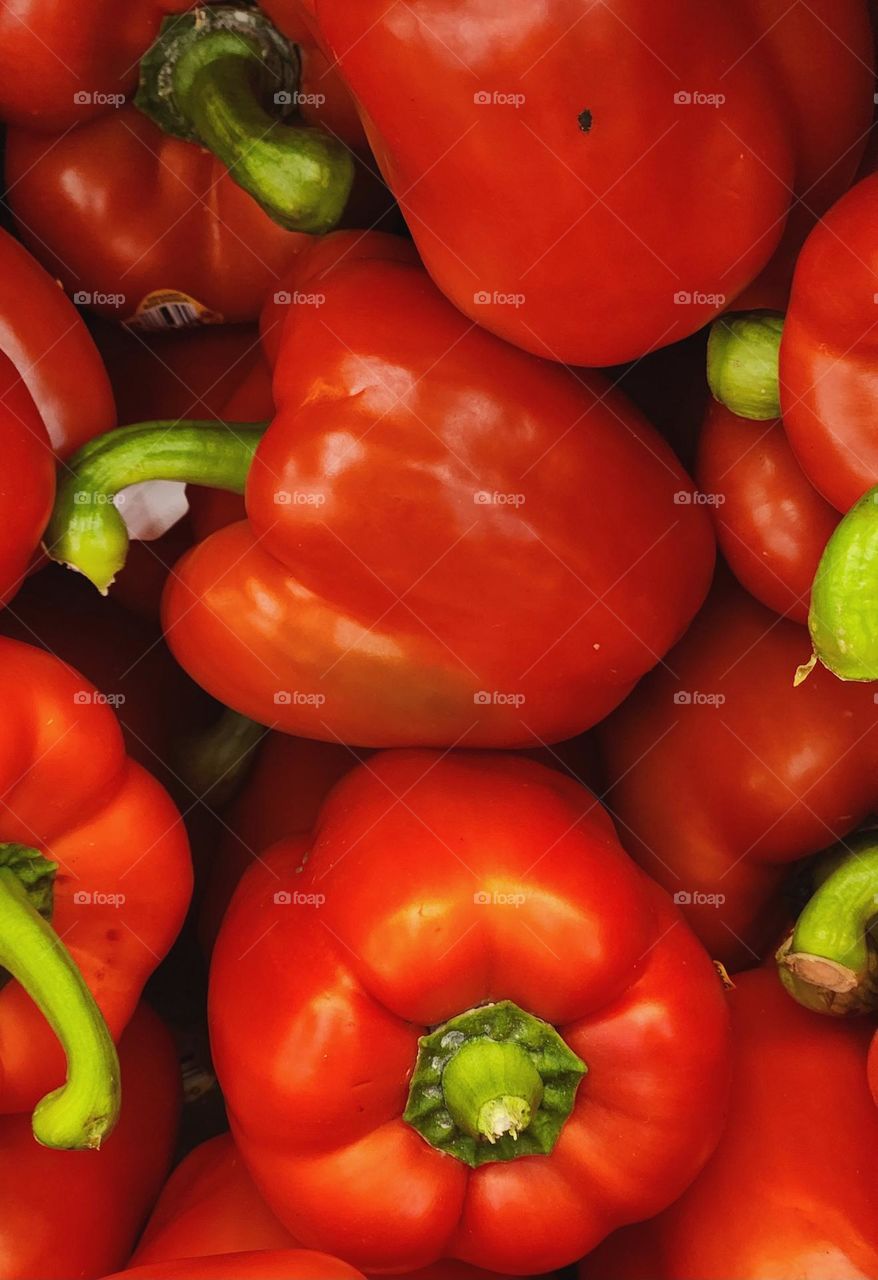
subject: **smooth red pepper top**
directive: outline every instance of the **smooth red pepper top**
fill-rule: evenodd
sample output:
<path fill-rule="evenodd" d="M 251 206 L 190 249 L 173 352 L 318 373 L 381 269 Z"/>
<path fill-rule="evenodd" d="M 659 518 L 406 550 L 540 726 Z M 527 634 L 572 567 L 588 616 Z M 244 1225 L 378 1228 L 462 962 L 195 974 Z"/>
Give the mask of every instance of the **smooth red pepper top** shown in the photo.
<path fill-rule="evenodd" d="M 772 0 L 730 6 L 725 0 L 613 0 L 584 8 L 579 0 L 499 7 L 494 0 L 359 0 L 316 0 L 319 28 L 359 104 L 372 150 L 399 204 L 432 278 L 465 314 L 498 335 L 541 356 L 577 365 L 608 365 L 637 357 L 698 330 L 758 276 L 780 242 L 794 191 L 810 211 L 796 217 L 793 241 L 851 180 L 868 131 L 872 94 L 872 40 L 864 0 L 826 0 L 805 7 Z"/>
<path fill-rule="evenodd" d="M 714 558 L 709 519 L 692 498 L 692 484 L 665 442 L 600 376 L 539 361 L 471 325 L 435 288 L 405 242 L 388 236 L 339 233 L 307 249 L 262 319 L 273 358 L 276 416 L 260 444 L 247 480 L 248 526 L 241 524 L 215 533 L 181 562 L 165 593 L 164 612 L 169 643 L 184 667 L 215 696 L 237 710 L 293 733 L 367 746 L 431 745 L 516 746 L 571 737 L 605 715 L 681 633 L 706 592 Z"/>

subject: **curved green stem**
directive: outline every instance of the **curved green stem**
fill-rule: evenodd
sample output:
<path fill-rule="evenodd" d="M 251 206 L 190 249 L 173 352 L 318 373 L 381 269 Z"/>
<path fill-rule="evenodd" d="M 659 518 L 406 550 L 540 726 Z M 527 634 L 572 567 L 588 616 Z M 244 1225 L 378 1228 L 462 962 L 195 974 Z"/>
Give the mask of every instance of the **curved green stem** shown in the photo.
<path fill-rule="evenodd" d="M 803 1005 L 819 1012 L 842 1015 L 878 1009 L 878 952 L 870 932 L 878 916 L 878 834 L 872 833 L 849 845 L 845 857 L 820 885 L 801 914 L 791 935 L 777 953 L 779 974 L 787 990 Z"/>
<path fill-rule="evenodd" d="M 117 1052 L 100 1010 L 72 958 L 44 916 L 51 913 L 52 883 L 57 867 L 32 849 L 11 843 L 0 846 L 0 964 L 23 986 L 45 1017 L 61 1043 L 67 1059 L 67 1082 L 37 1103 L 32 1120 L 35 1138 L 45 1146 L 63 1149 L 95 1149 L 112 1130 L 119 1115 L 121 1090 Z"/>
<path fill-rule="evenodd" d="M 246 778 L 254 753 L 269 730 L 264 726 L 224 706 L 218 719 L 204 731 L 184 739 L 175 751 L 177 772 L 193 793 L 217 808 L 224 806 L 232 797 Z"/>
<path fill-rule="evenodd" d="M 815 656 L 840 679 L 858 681 L 878 681 L 878 489 L 877 485 L 855 504 L 836 528 L 823 553 L 813 582 L 809 618 L 809 627 Z"/>
<path fill-rule="evenodd" d="M 43 538 L 47 555 L 84 574 L 104 595 L 125 562 L 129 542 L 127 528 L 113 501 L 121 490 L 146 480 L 167 479 L 243 493 L 253 456 L 267 424 L 231 424 L 199 420 L 178 421 L 170 420 L 137 424 L 112 431 L 88 443 L 68 460 L 59 473 L 55 506 Z"/>
<path fill-rule="evenodd" d="M 712 396 L 737 415 L 751 420 L 769 420 L 781 417 L 778 365 L 784 318 L 778 313 L 766 311 L 723 316 L 712 324 L 707 348 L 707 376 Z"/>
<path fill-rule="evenodd" d="M 507 1001 L 468 1010 L 421 1038 L 404 1118 L 430 1145 L 472 1166 L 552 1152 L 572 1108 L 586 1065 L 571 1051 L 552 1026 Z"/>
<path fill-rule="evenodd" d="M 164 130 L 207 148 L 226 166 L 231 177 L 256 200 L 270 217 L 289 230 L 319 234 L 333 229 L 343 212 L 354 177 L 353 161 L 347 149 L 333 137 L 315 129 L 285 123 L 283 118 L 295 106 L 299 62 L 295 49 L 256 8 L 205 6 L 164 20 L 158 39 L 141 61 L 141 81 L 135 104 Z"/>

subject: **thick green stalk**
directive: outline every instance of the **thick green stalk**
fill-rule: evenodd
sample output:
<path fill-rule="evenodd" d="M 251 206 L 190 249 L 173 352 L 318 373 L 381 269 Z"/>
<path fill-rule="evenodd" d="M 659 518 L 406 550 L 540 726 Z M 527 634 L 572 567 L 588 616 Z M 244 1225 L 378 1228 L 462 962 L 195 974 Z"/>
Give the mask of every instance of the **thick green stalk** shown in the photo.
<path fill-rule="evenodd" d="M 296 103 L 299 64 L 296 51 L 257 8 L 206 5 L 164 20 L 159 37 L 141 61 L 141 81 L 135 104 L 165 131 L 208 148 L 226 167 L 232 179 L 252 196 L 273 220 L 291 231 L 321 233 L 331 230 L 341 218 L 353 181 L 354 169 L 350 153 L 336 138 L 319 130 L 285 122 Z"/>
<path fill-rule="evenodd" d="M 34 850 L 14 844 L 0 845 L 0 965 L 22 985 L 55 1032 L 67 1057 L 67 1083 L 44 1097 L 35 1108 L 32 1119 L 34 1135 L 41 1144 L 58 1149 L 96 1149 L 113 1128 L 119 1115 L 121 1093 L 119 1067 L 115 1046 L 96 1003 L 73 960 L 44 915 L 51 914 L 52 884 L 57 867 Z"/>
<path fill-rule="evenodd" d="M 125 562 L 129 540 L 126 526 L 113 501 L 122 489 L 147 480 L 167 479 L 243 493 L 252 458 L 266 428 L 265 424 L 226 424 L 212 421 L 190 420 L 182 422 L 156 421 L 120 428 L 93 440 L 76 453 L 60 470 L 53 512 L 44 535 L 44 548 L 49 556 L 84 574 L 104 595 Z"/>

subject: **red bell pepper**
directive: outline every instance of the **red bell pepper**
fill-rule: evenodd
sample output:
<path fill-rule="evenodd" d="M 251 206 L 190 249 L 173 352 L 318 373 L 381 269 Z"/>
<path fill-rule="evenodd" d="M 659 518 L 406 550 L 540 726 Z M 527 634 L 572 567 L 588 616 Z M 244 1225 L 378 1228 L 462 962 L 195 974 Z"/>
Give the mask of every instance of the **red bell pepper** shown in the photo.
<path fill-rule="evenodd" d="M 172 1260 L 260 1250 L 283 1250 L 298 1246 L 261 1199 L 239 1156 L 230 1135 L 224 1134 L 196 1147 L 173 1173 L 160 1197 L 131 1262 L 132 1267 Z M 400 1280 L 490 1280 L 498 1274 L 446 1259 L 402 1276 Z M 290 1280 L 278 1271 L 276 1280 Z"/>
<path fill-rule="evenodd" d="M 806 630 L 771 614 L 737 588 L 722 582 L 681 643 L 597 732 L 609 787 L 605 800 L 619 821 L 621 838 L 628 852 L 682 904 L 685 916 L 713 956 L 734 967 L 749 966 L 776 942 L 787 920 L 780 889 L 789 863 L 821 850 L 856 827 L 875 808 L 878 730 L 872 689 L 842 683 L 820 669 L 801 687 L 793 688 L 793 673 L 809 649 Z"/>
<path fill-rule="evenodd" d="M 54 281 L 17 242 L 0 229 L 0 439 L 5 459 L 0 488 L 0 510 L 4 531 L 0 553 L 0 604 L 11 599 L 34 556 L 51 510 L 55 490 L 53 448 L 63 456 L 115 422 L 110 386 L 94 344 L 77 314 Z"/>
<path fill-rule="evenodd" d="M 0 641 L 0 700 L 4 709 L 0 815 L 4 842 L 0 847 L 0 963 L 15 978 L 0 989 L 0 1112 L 6 1114 L 34 1108 L 34 1131 L 45 1145 L 96 1146 L 111 1128 L 118 1109 L 118 1075 L 113 1044 L 131 1018 L 145 980 L 172 943 L 186 911 L 192 886 L 187 841 L 176 810 L 159 783 L 126 756 L 119 726 L 106 696 L 55 657 L 4 637 Z M 64 1078 L 64 1054 L 68 1069 L 68 1084 L 45 1097 Z"/>
<path fill-rule="evenodd" d="M 865 1085 L 864 1070 L 869 1031 L 865 1026 L 822 1019 L 788 1001 L 771 971 L 759 970 L 741 975 L 730 993 L 734 1037 L 734 1079 L 728 1123 L 716 1152 L 701 1175 L 681 1199 L 654 1220 L 620 1232 L 580 1264 L 580 1280 L 794 1280 L 864 1280 L 878 1274 L 878 1219 L 875 1212 L 874 1151 L 878 1136 L 878 1116 Z"/>
<path fill-rule="evenodd" d="M 402 10 L 393 0 L 316 0 L 320 31 L 359 105 L 369 141 L 434 281 L 467 316 L 513 343 L 542 356 L 577 365 L 607 365 L 633 358 L 695 332 L 754 281 L 777 247 L 792 207 L 786 264 L 810 225 L 849 186 L 868 135 L 874 89 L 872 36 L 864 0 L 828 0 L 792 7 L 784 0 L 751 0 L 731 7 L 722 0 L 614 0 L 584 9 L 575 0 L 558 0 L 499 19 L 494 4 L 455 5 L 419 0 Z"/>
<path fill-rule="evenodd" d="M 838 522 L 838 514 L 813 487 L 799 465 L 778 420 L 756 427 L 714 400 L 708 410 L 700 435 L 696 475 L 702 499 L 713 519 L 719 547 L 738 581 L 760 602 L 795 621 L 806 624 L 811 584 L 827 543 Z"/>
<path fill-rule="evenodd" d="M 744 316 L 718 326 L 711 340 L 709 375 L 715 395 L 740 415 L 761 419 L 781 412 L 789 441 L 809 481 L 837 509 L 848 513 L 829 542 L 814 579 L 809 620 L 815 657 L 842 679 L 871 681 L 878 678 L 878 607 L 872 563 L 878 541 L 878 452 L 873 425 L 878 403 L 874 366 L 878 342 L 875 333 L 876 281 L 872 266 L 873 232 L 878 210 L 878 172 L 863 180 L 838 202 L 809 236 L 798 262 L 789 308 L 782 325 L 775 315 Z"/>
<path fill-rule="evenodd" d="M 291 1250 L 237 1253 L 155 1263 L 129 1269 L 105 1280 L 365 1280 L 361 1273 L 346 1263 L 322 1253 L 296 1249 Z"/>
<path fill-rule="evenodd" d="M 607 713 L 682 632 L 706 592 L 714 557 L 709 519 L 691 500 L 692 484 L 662 439 L 596 374 L 570 372 L 520 352 L 472 326 L 434 289 L 401 240 L 347 233 L 318 242 L 301 258 L 285 297 L 296 298 L 280 340 L 274 379 L 276 416 L 267 431 L 195 423 L 190 430 L 150 424 L 113 433 L 64 476 L 46 545 L 53 557 L 74 565 L 105 591 L 124 560 L 127 537 L 108 495 L 143 478 L 173 478 L 246 492 L 248 520 L 218 531 L 181 560 L 168 584 L 163 607 L 166 636 L 180 663 L 214 696 L 245 715 L 295 734 L 372 746 L 420 743 L 513 746 L 571 738 Z"/>
<path fill-rule="evenodd" d="M 275 1250 L 296 1247 L 296 1242 L 275 1217 L 259 1195 L 240 1159 L 230 1135 L 223 1134 L 197 1146 L 175 1170 L 163 1189 L 130 1262 L 131 1267 L 177 1259 L 262 1250 Z"/>
<path fill-rule="evenodd" d="M 315 824 L 320 808 L 330 790 L 357 762 L 357 753 L 339 743 L 327 743 L 276 733 L 267 733 L 243 787 L 223 817 L 223 828 L 210 862 L 209 875 L 199 909 L 199 936 L 207 953 L 212 949 L 225 912 L 240 879 L 256 858 L 279 839 L 296 835 L 308 836 Z"/>
<path fill-rule="evenodd" d="M 160 1188 L 170 1162 L 176 1136 L 180 1096 L 180 1076 L 175 1051 L 167 1030 L 146 1005 L 139 1005 L 119 1044 L 123 1101 L 118 1125 L 99 1152 L 49 1151 L 34 1142 L 27 1116 L 11 1115 L 0 1117 L 0 1193 L 5 1207 L 0 1228 L 0 1275 L 3 1280 L 68 1280 L 90 1280 L 124 1264 L 143 1221 Z"/>
<path fill-rule="evenodd" d="M 212 1050 L 239 1150 L 263 1197 L 296 1238 L 378 1271 L 416 1268 L 444 1256 L 520 1276 L 576 1259 L 616 1226 L 656 1212 L 682 1191 L 705 1161 L 721 1130 L 727 1074 L 727 1020 L 723 992 L 710 963 L 664 894 L 623 855 L 608 817 L 586 788 L 534 762 L 504 755 L 385 752 L 355 769 L 328 798 L 305 856 L 299 837 L 277 845 L 248 871 L 232 901 L 214 951 L 209 1002 Z"/>
<path fill-rule="evenodd" d="M 27 0 L 0 16 L 0 78 L 8 63 L 17 67 L 0 93 L 0 111 L 9 121 L 5 159 L 8 200 L 22 238 L 79 301 L 116 320 L 129 320 L 147 327 L 251 319 L 311 233 L 329 230 L 343 214 L 355 172 L 353 146 L 366 150 L 342 80 L 329 74 L 305 21 L 288 19 L 283 36 L 260 10 L 247 4 L 208 5 L 138 0 L 124 24 L 104 0 L 88 0 L 72 14 L 53 0 Z M 368 225 L 388 210 L 388 195 L 365 161 L 357 163 L 357 185 L 349 215 L 353 225 Z M 58 75 L 34 94 L 32 62 L 44 63 L 47 49 L 64 51 L 64 99 L 57 98 Z M 134 104 L 126 101 L 140 62 L 140 86 Z M 169 12 L 153 45 L 162 12 Z"/>
<path fill-rule="evenodd" d="M 192 800 L 180 786 L 177 745 L 182 737 L 208 720 L 211 701 L 189 680 L 172 658 L 158 629 L 110 601 L 101 600 L 80 577 L 49 565 L 28 579 L 11 607 L 0 614 L 0 630 L 5 636 L 41 647 L 72 666 L 103 694 L 114 708 L 129 756 L 159 779 L 183 807 Z"/>

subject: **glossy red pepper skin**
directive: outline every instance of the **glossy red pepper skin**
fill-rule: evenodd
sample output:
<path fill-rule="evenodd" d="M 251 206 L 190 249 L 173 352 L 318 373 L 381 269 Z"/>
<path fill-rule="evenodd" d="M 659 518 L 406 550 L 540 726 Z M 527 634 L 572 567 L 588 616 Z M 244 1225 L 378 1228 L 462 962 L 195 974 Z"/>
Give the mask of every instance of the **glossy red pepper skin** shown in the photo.
<path fill-rule="evenodd" d="M 734 1080 L 728 1124 L 716 1152 L 701 1175 L 677 1203 L 650 1222 L 621 1231 L 580 1265 L 580 1280 L 754 1280 L 865 1280 L 878 1272 L 878 1227 L 875 1212 L 875 1186 L 869 1172 L 878 1135 L 878 1115 L 865 1084 L 863 1070 L 870 1029 L 858 1021 L 832 1021 L 799 1007 L 785 993 L 772 970 L 759 970 L 740 975 L 730 996 L 734 1037 Z"/>
<path fill-rule="evenodd" d="M 5 636 L 45 650 L 68 664 L 112 701 L 129 756 L 159 780 L 184 810 L 190 808 L 193 797 L 180 782 L 178 750 L 180 739 L 213 715 L 213 704 L 183 673 L 166 647 L 160 630 L 112 601 L 100 598 L 81 577 L 49 565 L 28 579 L 10 607 L 0 615 L 0 630 Z"/>
<path fill-rule="evenodd" d="M 108 377 L 93 342 L 79 314 L 51 275 L 10 235 L 0 229 L 0 352 L 10 360 L 12 368 L 4 364 L 0 373 L 0 393 L 5 401 L 15 377 L 23 380 L 44 423 L 54 449 L 63 457 L 115 424 L 114 404 Z"/>
<path fill-rule="evenodd" d="M 127 1269 L 105 1280 L 164 1280 L 289 1280 L 293 1277 L 303 1280 L 365 1280 L 361 1273 L 346 1263 L 322 1253 L 298 1249 L 276 1251 L 248 1252 L 160 1262 Z"/>
<path fill-rule="evenodd" d="M 695 332 L 754 281 L 779 245 L 794 189 L 817 215 L 852 181 L 872 117 L 872 39 L 863 0 L 828 0 L 792 9 L 782 0 L 756 0 L 734 7 L 697 0 L 669 3 L 617 0 L 583 11 L 573 0 L 561 0 L 501 17 L 487 0 L 474 6 L 455 0 L 420 0 L 402 13 L 391 0 L 316 0 L 321 33 L 358 102 L 373 152 L 404 213 L 427 269 L 442 290 L 471 319 L 526 350 L 567 363 L 592 366 L 619 363 Z M 704 183 L 679 182 L 681 171 L 710 175 Z M 802 214 L 783 259 L 807 228 Z M 699 102 L 698 95 L 722 95 L 720 104 Z"/>
<path fill-rule="evenodd" d="M 587 790 L 554 771 L 514 757 L 409 751 L 377 755 L 342 781 L 324 805 L 302 874 L 300 839 L 280 843 L 246 874 L 229 909 L 214 954 L 210 992 L 211 1046 L 239 1148 L 263 1196 L 296 1238 L 335 1249 L 367 1269 L 411 1269 L 444 1256 L 518 1274 L 549 1269 L 580 1256 L 617 1224 L 653 1213 L 692 1180 L 723 1125 L 727 1027 L 724 997 L 710 963 L 664 895 L 623 856 L 609 819 Z M 565 1042 L 588 1062 L 589 1071 L 552 1154 L 472 1169 L 435 1149 L 401 1119 L 419 1033 L 464 1009 L 505 998 L 557 1026 Z M 515 911 L 486 908 L 481 889 L 527 889 Z M 274 894 L 287 887 L 325 897 L 319 909 L 285 903 Z M 329 1192 L 341 1178 L 348 1190 L 343 1202 Z"/>
<path fill-rule="evenodd" d="M 30 646 L 5 638 L 0 639 L 0 697 L 4 710 L 0 757 L 0 834 L 3 840 L 35 848 L 59 865 L 54 892 L 53 926 L 64 941 L 98 1004 L 114 1038 L 118 1038 L 134 1012 L 144 982 L 175 939 L 191 895 L 191 869 L 187 842 L 177 810 L 161 786 L 139 765 L 127 757 L 116 716 L 87 680 L 57 659 Z M 30 1110 L 41 1096 L 65 1078 L 63 1054 L 47 1022 L 17 981 L 9 981 L 0 991 L 0 1113 Z"/>
<path fill-rule="evenodd" d="M 276 415 L 259 447 L 246 484 L 248 522 L 222 529 L 183 558 L 169 582 L 162 611 L 169 643 L 184 668 L 213 695 L 247 716 L 296 734 L 372 747 L 417 743 L 516 746 L 571 738 L 607 713 L 683 630 L 706 590 L 714 556 L 706 513 L 683 500 L 692 486 L 664 441 L 594 373 L 575 374 L 515 350 L 468 324 L 433 287 L 401 241 L 341 234 L 313 246 L 288 286 L 324 300 L 288 309 L 273 378 Z"/>
<path fill-rule="evenodd" d="M 258 1193 L 228 1133 L 197 1146 L 176 1169 L 163 1190 L 131 1262 L 132 1267 L 171 1260 L 259 1250 L 279 1250 L 299 1247 L 297 1243 L 276 1219 Z M 451 1260 L 444 1260 L 405 1275 L 400 1280 L 489 1280 L 497 1274 Z M 288 1279 L 278 1273 L 278 1280 Z"/>
<path fill-rule="evenodd" d="M 62 131 L 113 109 L 113 95 L 127 96 L 136 89 L 139 58 L 157 35 L 163 16 L 189 8 L 193 0 L 127 0 L 122 8 L 109 0 L 89 0 L 73 9 L 62 0 L 16 0 L 0 8 L 0 118 L 12 124 L 52 131 Z"/>
<path fill-rule="evenodd" d="M 787 914 L 779 893 L 788 864 L 823 849 L 856 827 L 875 808 L 878 731 L 872 686 L 840 682 L 822 668 L 796 689 L 792 682 L 798 665 L 809 657 L 808 631 L 769 612 L 738 588 L 722 582 L 681 643 L 597 732 L 608 785 L 605 801 L 619 822 L 620 838 L 630 854 L 681 902 L 683 913 L 712 956 L 736 968 L 750 966 L 777 942 Z M 705 895 L 722 895 L 719 903 L 705 899 Z"/>
<path fill-rule="evenodd" d="M 197 1146 L 174 1171 L 163 1189 L 130 1262 L 131 1267 L 176 1259 L 261 1250 L 276 1250 L 296 1247 L 296 1242 L 277 1220 L 262 1200 L 245 1169 L 230 1134 L 223 1134 Z"/>
<path fill-rule="evenodd" d="M 281 838 L 296 835 L 308 836 L 314 827 L 320 808 L 331 789 L 358 761 L 357 753 L 339 743 L 328 743 L 277 733 L 268 733 L 247 776 L 246 783 L 223 816 L 223 827 L 210 862 L 209 875 L 199 909 L 199 936 L 207 953 L 212 949 L 226 910 L 240 879 L 260 854 Z"/>
<path fill-rule="evenodd" d="M 166 290 L 187 296 L 216 319 L 234 323 L 255 319 L 266 294 L 274 289 L 309 236 L 288 231 L 271 220 L 248 195 L 229 178 L 219 161 L 197 145 L 167 136 L 130 104 L 58 136 L 11 128 L 7 134 L 6 178 L 18 233 L 73 296 L 84 292 L 92 309 L 118 322 L 130 319 L 152 292 Z"/>
<path fill-rule="evenodd" d="M 143 1221 L 165 1177 L 173 1153 L 180 1102 L 180 1071 L 171 1037 L 156 1015 L 141 1003 L 121 1039 L 119 1049 L 123 1095 L 122 1111 L 117 1127 L 97 1152 L 59 1152 L 39 1146 L 34 1140 L 29 1116 L 5 1115 L 0 1119 L 0 1190 L 5 1208 L 0 1228 L 0 1275 L 3 1280 L 68 1280 L 72 1275 L 90 1280 L 124 1264 Z"/>
<path fill-rule="evenodd" d="M 742 419 L 716 401 L 711 401 L 699 440 L 696 476 L 701 494 L 713 519 L 718 545 L 738 581 L 761 603 L 803 625 L 807 623 L 811 586 L 823 551 L 838 521 L 838 513 L 822 498 L 802 471 L 779 421 L 755 422 Z"/>
<path fill-rule="evenodd" d="M 63 456 L 115 423 L 112 393 L 100 357 L 80 317 L 53 280 L 21 245 L 0 229 L 0 441 L 5 459 L 0 484 L 0 514 L 4 531 L 0 553 L 0 605 L 13 597 L 33 558 L 50 513 L 55 493 L 55 449 Z"/>
<path fill-rule="evenodd" d="M 878 174 L 872 174 L 843 197 L 810 235 L 798 261 L 780 349 L 780 403 L 789 440 L 803 469 L 815 487 L 836 509 L 846 512 L 878 479 L 878 448 L 874 428 L 878 397 L 875 367 L 878 339 L 875 328 L 876 262 L 874 228 L 878 214 Z"/>

